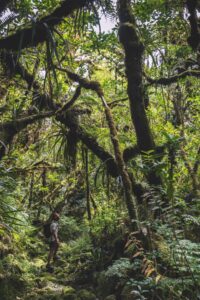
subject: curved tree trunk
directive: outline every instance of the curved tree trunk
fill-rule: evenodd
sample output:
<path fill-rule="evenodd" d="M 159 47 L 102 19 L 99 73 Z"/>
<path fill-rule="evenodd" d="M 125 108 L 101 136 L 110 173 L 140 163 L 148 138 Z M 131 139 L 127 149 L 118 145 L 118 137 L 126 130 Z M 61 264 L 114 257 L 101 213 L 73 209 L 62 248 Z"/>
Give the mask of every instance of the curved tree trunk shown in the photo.
<path fill-rule="evenodd" d="M 130 0 L 118 0 L 118 9 L 119 19 L 121 23 L 119 30 L 119 35 L 120 41 L 123 46 L 125 53 L 125 62 L 126 72 L 128 83 L 128 92 L 130 107 L 131 115 L 136 134 L 137 140 L 137 144 L 141 152 L 146 152 L 150 151 L 155 150 L 155 144 L 149 124 L 145 109 L 142 76 L 142 59 L 144 48 L 143 44 L 140 41 L 135 28 L 135 20 L 133 15 L 131 12 Z M 153 185 L 161 185 L 161 179 L 152 168 L 153 164 L 153 161 L 149 163 L 149 167 L 150 171 L 147 175 L 148 181 Z"/>

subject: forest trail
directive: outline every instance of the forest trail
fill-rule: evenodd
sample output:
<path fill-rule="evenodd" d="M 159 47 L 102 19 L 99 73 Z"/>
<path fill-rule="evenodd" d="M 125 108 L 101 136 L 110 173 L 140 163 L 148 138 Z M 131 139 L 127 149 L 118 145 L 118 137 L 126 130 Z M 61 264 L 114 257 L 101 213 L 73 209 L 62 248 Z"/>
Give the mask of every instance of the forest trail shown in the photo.
<path fill-rule="evenodd" d="M 1 263 L 5 268 L 4 279 L 2 276 L 0 282 L 1 300 L 93 300 L 97 299 L 108 300 L 117 300 L 119 295 L 121 300 L 140 299 L 144 300 L 149 299 L 141 293 L 149 293 L 145 286 L 150 284 L 158 277 L 162 286 L 169 286 L 173 283 L 181 284 L 179 278 L 162 277 L 162 281 L 160 273 L 157 276 L 151 260 L 144 260 L 136 248 L 137 241 L 129 242 L 118 257 L 109 256 L 119 249 L 120 244 L 119 233 L 117 236 L 102 235 L 99 246 L 95 249 L 94 244 L 92 247 L 88 238 L 88 228 L 79 223 L 76 228 L 76 222 L 71 216 L 69 221 L 65 216 L 63 222 L 68 223 L 69 232 L 64 236 L 60 246 L 59 253 L 60 259 L 54 263 L 54 272 L 50 273 L 46 271 L 47 258 L 49 249 L 48 244 L 45 244 L 44 238 L 38 228 L 23 240 L 24 243 L 18 252 L 18 246 L 13 248 L 12 252 L 6 247 L 5 243 L 0 243 L 0 251 L 3 258 Z M 196 268 L 200 275 L 200 269 L 198 267 L 200 248 L 198 244 L 188 240 L 180 239 L 177 244 L 173 244 L 174 250 L 172 254 L 168 245 L 164 239 L 158 236 L 154 238 L 157 244 L 157 247 L 162 255 L 162 263 L 163 269 L 166 265 L 166 271 L 169 275 L 178 274 L 190 285 L 196 284 L 195 278 L 190 279 L 191 272 Z M 156 274 L 152 278 L 142 276 L 140 271 L 141 267 L 145 268 L 146 264 L 146 271 Z M 133 297 L 132 291 L 141 298 Z M 60 234 L 63 235 L 64 230 L 61 226 Z M 187 255 L 188 262 L 183 257 Z M 133 284 L 138 284 L 136 289 Z M 141 284 L 141 289 L 137 288 Z M 193 266 L 190 270 L 190 265 Z"/>
<path fill-rule="evenodd" d="M 79 258 L 75 259 L 76 258 L 71 257 L 69 262 L 69 254 L 66 250 L 67 246 L 71 242 L 76 243 L 76 240 L 73 239 L 72 241 L 68 241 L 68 243 L 62 242 L 60 246 L 59 253 L 59 259 L 52 265 L 54 270 L 51 272 L 47 272 L 46 267 L 48 252 L 48 244 L 44 244 L 40 243 L 38 250 L 38 256 L 33 261 L 37 270 L 34 280 L 36 284 L 34 286 L 27 290 L 25 294 L 15 299 L 32 300 L 93 300 L 98 299 L 93 292 L 93 288 L 89 284 L 88 282 L 84 282 L 84 277 L 81 283 L 81 278 L 75 278 L 81 263 Z M 77 239 L 81 237 L 78 235 Z M 73 263 L 73 258 L 75 260 Z"/>

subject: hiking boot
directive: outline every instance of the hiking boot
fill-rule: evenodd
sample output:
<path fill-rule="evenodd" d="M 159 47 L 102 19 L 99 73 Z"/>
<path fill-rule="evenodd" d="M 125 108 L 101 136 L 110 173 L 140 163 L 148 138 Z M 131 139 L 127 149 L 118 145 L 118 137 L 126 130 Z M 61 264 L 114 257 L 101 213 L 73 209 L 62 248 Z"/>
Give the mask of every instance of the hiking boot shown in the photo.
<path fill-rule="evenodd" d="M 50 273 L 53 273 L 54 272 L 54 268 L 52 266 L 48 265 L 46 267 L 46 271 Z"/>
<path fill-rule="evenodd" d="M 53 258 L 54 263 L 55 262 L 61 260 L 61 257 L 57 255 Z"/>

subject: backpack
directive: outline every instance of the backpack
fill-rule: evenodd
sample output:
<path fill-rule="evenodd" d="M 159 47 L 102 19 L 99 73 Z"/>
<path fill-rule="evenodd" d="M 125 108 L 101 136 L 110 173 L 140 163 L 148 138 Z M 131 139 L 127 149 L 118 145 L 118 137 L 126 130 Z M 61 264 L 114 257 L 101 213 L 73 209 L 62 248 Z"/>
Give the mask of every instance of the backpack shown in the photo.
<path fill-rule="evenodd" d="M 46 238 L 50 238 L 51 234 L 50 226 L 51 224 L 52 223 L 48 222 L 44 224 L 43 227 L 43 233 Z"/>

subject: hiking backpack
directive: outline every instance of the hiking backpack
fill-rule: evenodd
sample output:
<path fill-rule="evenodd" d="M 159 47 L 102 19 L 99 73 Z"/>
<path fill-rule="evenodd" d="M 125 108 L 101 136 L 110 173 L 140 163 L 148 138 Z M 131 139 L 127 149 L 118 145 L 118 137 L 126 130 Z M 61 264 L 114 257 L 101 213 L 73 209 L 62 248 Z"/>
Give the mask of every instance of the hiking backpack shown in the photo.
<path fill-rule="evenodd" d="M 43 233 L 46 238 L 50 238 L 51 234 L 50 226 L 51 224 L 52 223 L 48 222 L 44 224 L 43 227 Z"/>

